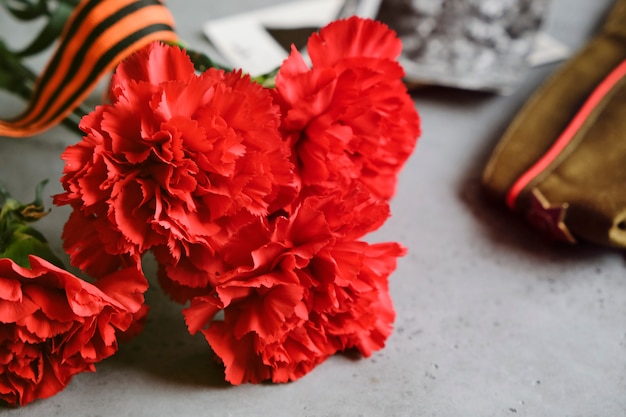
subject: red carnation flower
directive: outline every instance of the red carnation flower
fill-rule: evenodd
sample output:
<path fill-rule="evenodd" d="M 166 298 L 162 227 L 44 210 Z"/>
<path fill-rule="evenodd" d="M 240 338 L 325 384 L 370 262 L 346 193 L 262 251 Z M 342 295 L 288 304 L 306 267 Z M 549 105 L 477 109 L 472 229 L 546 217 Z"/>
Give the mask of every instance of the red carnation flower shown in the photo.
<path fill-rule="evenodd" d="M 65 226 L 65 247 L 75 264 L 96 276 L 106 269 L 108 255 L 124 255 L 136 259 L 148 249 L 164 245 L 176 259 L 186 251 L 189 244 L 200 244 L 210 248 L 215 247 L 244 220 L 265 215 L 281 202 L 280 197 L 294 194 L 284 190 L 295 186 L 288 150 L 278 132 L 279 112 L 269 92 L 239 72 L 228 73 L 211 69 L 198 76 L 186 54 L 180 49 L 156 43 L 137 53 L 119 66 L 111 84 L 112 104 L 100 106 L 81 121 L 80 127 L 86 134 L 81 143 L 67 149 L 62 156 L 66 163 L 62 180 L 66 192 L 55 197 L 56 204 L 70 204 L 78 213 L 73 215 Z M 83 237 L 82 227 L 88 224 L 97 232 Z M 84 237 L 88 239 L 86 246 L 80 243 Z M 99 249 L 94 238 L 102 241 Z"/>
<path fill-rule="evenodd" d="M 225 272 L 226 267 L 219 254 L 202 245 L 195 244 L 189 246 L 187 254 L 177 259 L 164 247 L 155 248 L 154 255 L 158 265 L 158 279 L 161 289 L 175 301 L 182 304 L 197 296 L 208 294 L 216 283 L 215 277 Z"/>
<path fill-rule="evenodd" d="M 125 331 L 134 323 L 135 315 L 143 311 L 143 294 L 147 288 L 147 283 L 141 272 L 135 267 L 126 268 L 100 280 L 97 287 L 88 283 L 36 256 L 30 256 L 30 269 L 24 268 L 7 258 L 0 259 L 0 398 L 11 405 L 24 405 L 37 399 L 51 396 L 64 388 L 76 373 L 95 370 L 94 364 L 110 356 L 117 351 L 117 333 Z"/>
<path fill-rule="evenodd" d="M 293 145 L 303 185 L 309 188 L 308 193 L 319 194 L 338 188 L 348 189 L 355 180 L 364 182 L 375 196 L 387 200 L 394 194 L 398 173 L 412 152 L 420 131 L 418 115 L 402 81 L 404 71 L 395 60 L 401 51 L 401 42 L 387 26 L 378 22 L 354 17 L 331 23 L 309 39 L 307 50 L 312 60 L 312 68 L 308 67 L 300 53 L 294 48 L 281 67 L 276 80 L 277 100 L 282 103 L 284 117 L 281 130 Z"/>
<path fill-rule="evenodd" d="M 368 193 L 354 191 L 346 198 L 340 192 L 330 197 L 308 197 L 296 208 L 291 216 L 260 220 L 240 229 L 222 249 L 220 255 L 229 269 L 213 277 L 211 293 L 194 298 L 184 313 L 190 332 L 202 332 L 215 353 L 225 365 L 226 379 L 234 384 L 265 381 L 283 382 L 298 379 L 335 352 L 355 347 L 365 356 L 382 347 L 390 333 L 395 315 L 388 291 L 387 277 L 395 268 L 397 257 L 404 254 L 404 249 L 396 243 L 370 245 L 357 239 L 379 226 L 388 216 L 388 205 L 370 197 Z M 224 312 L 223 320 L 215 317 L 220 309 Z"/>

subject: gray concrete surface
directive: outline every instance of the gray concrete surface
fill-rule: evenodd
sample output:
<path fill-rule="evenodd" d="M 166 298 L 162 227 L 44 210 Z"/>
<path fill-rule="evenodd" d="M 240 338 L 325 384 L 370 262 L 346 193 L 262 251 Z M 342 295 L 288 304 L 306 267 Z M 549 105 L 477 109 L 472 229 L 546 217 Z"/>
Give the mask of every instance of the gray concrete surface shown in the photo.
<path fill-rule="evenodd" d="M 144 333 L 99 366 L 97 373 L 78 375 L 63 393 L 20 409 L 0 409 L 0 415 L 10 417 L 243 416 L 310 417 L 355 416 L 478 417 L 626 417 L 626 271 L 623 253 L 590 246 L 555 247 L 545 243 L 519 219 L 483 200 L 477 184 L 484 164 L 503 129 L 532 92 L 557 66 L 534 68 L 515 95 L 504 96 L 431 88 L 415 92 L 415 102 L 423 120 L 423 134 L 416 151 L 401 175 L 399 190 L 392 204 L 393 216 L 372 240 L 399 240 L 410 249 L 391 279 L 391 289 L 398 315 L 395 330 L 386 348 L 368 359 L 357 360 L 342 356 L 333 357 L 301 380 L 285 385 L 248 385 L 232 387 L 224 383 L 220 369 L 210 362 L 208 347 L 200 337 L 188 337 L 178 308 L 155 287 L 147 294 L 152 311 Z M 61 191 L 57 181 L 62 171 L 61 151 L 78 138 L 61 126 L 27 140 L 0 140 L 0 177 L 17 196 L 29 200 L 34 185 L 42 178 L 50 178 L 49 194 Z M 546 30 L 575 49 L 585 43 L 603 18 L 611 1 L 553 0 Z M 201 50 L 205 41 L 199 29 L 206 19 L 280 1 L 169 0 L 182 37 Z M 60 233 L 68 211 L 56 208 L 40 227 L 60 250 Z M 0 115 L 14 114 L 24 105 L 20 100 L 1 95 Z M 14 33 L 4 16 L 0 16 L 0 34 Z M 147 261 L 147 274 L 154 275 L 154 264 Z"/>

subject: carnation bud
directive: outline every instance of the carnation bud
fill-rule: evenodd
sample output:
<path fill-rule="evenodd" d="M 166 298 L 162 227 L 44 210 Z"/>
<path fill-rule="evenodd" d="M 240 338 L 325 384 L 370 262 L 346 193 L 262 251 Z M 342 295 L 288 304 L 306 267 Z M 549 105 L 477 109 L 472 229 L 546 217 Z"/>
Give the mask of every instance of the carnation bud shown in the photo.
<path fill-rule="evenodd" d="M 44 259 L 59 267 L 63 268 L 63 263 L 51 250 L 44 236 L 30 225 L 47 214 L 43 206 L 41 196 L 44 187 L 47 181 L 42 181 L 36 188 L 35 200 L 31 203 L 23 204 L 11 197 L 7 190 L 0 184 L 0 258 L 9 258 L 22 267 L 30 268 L 29 255 L 34 255 Z"/>

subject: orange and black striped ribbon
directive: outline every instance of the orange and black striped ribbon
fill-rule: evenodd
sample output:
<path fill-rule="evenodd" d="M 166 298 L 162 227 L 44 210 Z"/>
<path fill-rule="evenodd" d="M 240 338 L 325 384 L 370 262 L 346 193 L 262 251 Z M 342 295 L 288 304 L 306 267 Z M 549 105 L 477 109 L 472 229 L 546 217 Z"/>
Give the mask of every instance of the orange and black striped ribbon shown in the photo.
<path fill-rule="evenodd" d="M 13 121 L 0 121 L 0 136 L 19 137 L 30 136 L 41 132 L 57 124 L 76 108 L 91 92 L 101 77 L 112 70 L 122 60 L 135 51 L 154 41 L 176 41 L 177 37 L 174 31 L 174 22 L 171 14 L 160 0 L 83 0 L 72 13 L 64 29 L 58 46 L 43 72 L 38 79 L 26 110 Z"/>

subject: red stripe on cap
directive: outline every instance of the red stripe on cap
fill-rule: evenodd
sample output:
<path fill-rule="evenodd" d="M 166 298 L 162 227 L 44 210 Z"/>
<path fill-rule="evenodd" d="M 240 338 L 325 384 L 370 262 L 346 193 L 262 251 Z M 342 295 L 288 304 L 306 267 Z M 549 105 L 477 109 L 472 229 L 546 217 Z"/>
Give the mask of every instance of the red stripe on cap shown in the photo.
<path fill-rule="evenodd" d="M 611 90 L 626 74 L 626 60 L 624 60 L 610 73 L 605 78 L 594 90 L 574 117 L 566 128 L 543 156 L 522 175 L 517 180 L 509 190 L 506 199 L 506 203 L 511 209 L 515 209 L 515 204 L 518 197 L 522 190 L 535 178 L 549 166 L 570 142 L 583 125 L 586 120 L 596 107 Z"/>

